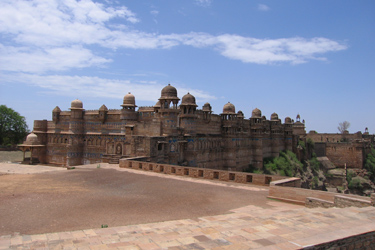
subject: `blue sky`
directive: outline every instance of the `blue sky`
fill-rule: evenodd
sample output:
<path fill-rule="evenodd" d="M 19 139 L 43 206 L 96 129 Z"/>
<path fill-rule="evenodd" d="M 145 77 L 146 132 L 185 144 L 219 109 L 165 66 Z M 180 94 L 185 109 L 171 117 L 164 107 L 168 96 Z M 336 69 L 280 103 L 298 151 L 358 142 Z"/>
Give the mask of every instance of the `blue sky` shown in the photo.
<path fill-rule="evenodd" d="M 72 100 L 79 98 L 87 110 L 97 109 L 103 104 L 112 109 L 119 109 L 124 95 L 130 92 L 134 94 L 138 106 L 152 106 L 160 96 L 161 89 L 169 83 L 177 88 L 180 98 L 188 92 L 194 95 L 200 108 L 206 101 L 211 104 L 215 113 L 220 114 L 224 105 L 230 101 L 249 118 L 254 108 L 259 108 L 268 119 L 275 111 L 283 121 L 287 115 L 294 119 L 298 113 L 306 122 L 306 130 L 336 133 L 338 123 L 346 120 L 351 123 L 350 132 L 364 131 L 367 126 L 371 134 L 375 132 L 374 99 L 375 81 L 375 0 L 350 1 L 320 0 L 309 1 L 267 0 L 251 1 L 197 0 L 139 0 L 135 1 L 87 0 L 32 0 L 28 1 L 2 0 L 0 4 L 0 103 L 12 108 L 25 116 L 31 130 L 33 120 L 50 119 L 55 105 L 67 111 Z"/>

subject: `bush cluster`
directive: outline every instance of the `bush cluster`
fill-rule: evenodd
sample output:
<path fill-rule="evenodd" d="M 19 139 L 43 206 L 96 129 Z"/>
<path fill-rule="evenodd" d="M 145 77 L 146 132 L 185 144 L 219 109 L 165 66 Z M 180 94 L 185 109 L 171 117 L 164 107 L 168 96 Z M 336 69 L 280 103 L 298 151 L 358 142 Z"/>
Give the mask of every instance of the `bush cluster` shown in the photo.
<path fill-rule="evenodd" d="M 372 148 L 370 153 L 367 155 L 364 167 L 368 172 L 370 176 L 370 180 L 373 182 L 375 182 L 375 149 L 373 148 Z"/>
<path fill-rule="evenodd" d="M 264 159 L 264 172 L 268 174 L 275 174 L 292 177 L 296 175 L 297 171 L 298 171 L 302 170 L 303 166 L 303 164 L 298 160 L 296 156 L 293 152 L 289 151 L 283 152 L 284 151 L 280 152 L 280 156 L 275 158 L 268 158 Z"/>

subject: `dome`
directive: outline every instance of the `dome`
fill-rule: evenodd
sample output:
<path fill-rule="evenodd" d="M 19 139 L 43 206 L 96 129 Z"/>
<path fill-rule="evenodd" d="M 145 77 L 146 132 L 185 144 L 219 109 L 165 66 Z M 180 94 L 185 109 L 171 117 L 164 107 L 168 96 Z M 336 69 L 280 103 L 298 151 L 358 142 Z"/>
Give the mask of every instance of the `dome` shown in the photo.
<path fill-rule="evenodd" d="M 235 106 L 229 102 L 228 103 L 224 105 L 223 109 L 223 113 L 230 113 L 234 114 L 235 112 Z"/>
<path fill-rule="evenodd" d="M 251 118 L 261 118 L 262 114 L 261 115 L 261 110 L 260 110 L 257 108 L 256 108 L 252 111 L 252 115 Z"/>
<path fill-rule="evenodd" d="M 243 119 L 244 115 L 243 112 L 241 110 L 237 112 L 237 117 L 242 117 Z"/>
<path fill-rule="evenodd" d="M 286 117 L 285 120 L 286 125 L 287 124 L 291 124 L 292 122 L 292 121 L 290 117 Z"/>
<path fill-rule="evenodd" d="M 108 108 L 103 104 L 99 109 L 99 111 L 108 111 Z"/>
<path fill-rule="evenodd" d="M 40 143 L 38 138 L 36 134 L 32 133 L 30 133 L 26 138 L 26 140 L 24 144 L 31 145 L 39 145 Z"/>
<path fill-rule="evenodd" d="M 160 108 L 161 106 L 161 104 L 159 100 L 154 106 L 156 108 Z"/>
<path fill-rule="evenodd" d="M 207 102 L 207 103 L 204 104 L 202 108 L 203 111 L 211 111 L 212 109 L 211 105 Z"/>
<path fill-rule="evenodd" d="M 161 92 L 161 96 L 162 98 L 169 97 L 177 97 L 177 89 L 169 84 L 167 85 L 169 86 L 164 87 Z"/>
<path fill-rule="evenodd" d="M 60 112 L 61 112 L 61 110 L 57 105 L 53 110 L 53 112 L 57 112 L 55 113 Z"/>
<path fill-rule="evenodd" d="M 278 120 L 278 114 L 277 113 L 273 113 L 272 115 L 271 113 L 271 120 Z"/>
<path fill-rule="evenodd" d="M 123 105 L 121 106 L 136 106 L 135 103 L 135 96 L 129 92 L 128 94 L 124 96 L 123 101 Z"/>
<path fill-rule="evenodd" d="M 196 101 L 195 97 L 188 92 L 187 94 L 182 97 L 182 100 L 181 105 L 193 105 L 198 106 L 196 105 Z"/>
<path fill-rule="evenodd" d="M 83 105 L 82 101 L 78 100 L 77 98 L 75 101 L 74 99 L 71 103 L 71 109 L 83 109 Z"/>

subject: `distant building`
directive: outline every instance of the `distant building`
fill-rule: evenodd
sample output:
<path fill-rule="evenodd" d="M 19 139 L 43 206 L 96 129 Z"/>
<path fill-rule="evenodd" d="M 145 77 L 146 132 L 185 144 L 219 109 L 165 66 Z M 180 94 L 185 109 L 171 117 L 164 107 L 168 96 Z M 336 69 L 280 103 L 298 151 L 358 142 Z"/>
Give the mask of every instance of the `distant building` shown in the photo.
<path fill-rule="evenodd" d="M 350 134 L 347 130 L 343 133 L 318 133 L 314 131 L 310 131 L 306 136 L 306 139 L 311 139 L 314 143 L 314 150 L 318 156 L 325 156 L 337 167 L 345 168 L 345 164 L 349 168 L 363 168 L 366 158 L 367 154 L 371 151 L 372 144 L 374 144 L 374 135 L 369 135 L 367 127 L 364 133 L 359 132 Z"/>
<path fill-rule="evenodd" d="M 299 138 L 305 135 L 305 127 L 298 114 L 296 122 L 287 116 L 283 124 L 277 114 L 273 113 L 268 121 L 259 109 L 254 109 L 250 118 L 246 119 L 241 111 L 236 112 L 235 106 L 229 102 L 224 105 L 222 113 L 218 115 L 214 114 L 209 103 L 204 104 L 202 109 L 197 109 L 195 97 L 189 93 L 183 96 L 180 104 L 176 88 L 170 85 L 162 89 L 161 96 L 155 106 L 137 108 L 135 98 L 131 93 L 126 94 L 120 109 L 112 110 L 103 105 L 97 110 L 83 110 L 83 103 L 79 100 L 72 101 L 70 111 L 62 111 L 57 106 L 52 112 L 52 121 L 42 120 L 35 121 L 33 132 L 44 147 L 39 150 L 37 156 L 42 163 L 70 166 L 103 162 L 118 162 L 119 158 L 132 157 L 144 157 L 147 161 L 219 169 L 243 170 L 251 165 L 258 168 L 262 167 L 264 157 L 278 156 L 281 150 L 296 150 Z"/>

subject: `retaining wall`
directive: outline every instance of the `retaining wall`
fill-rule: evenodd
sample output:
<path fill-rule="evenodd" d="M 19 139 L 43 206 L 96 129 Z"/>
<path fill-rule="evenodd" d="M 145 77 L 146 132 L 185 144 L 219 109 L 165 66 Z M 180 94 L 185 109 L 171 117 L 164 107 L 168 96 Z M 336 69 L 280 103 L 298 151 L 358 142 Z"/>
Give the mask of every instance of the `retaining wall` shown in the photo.
<path fill-rule="evenodd" d="M 311 208 L 316 207 L 346 207 L 350 206 L 361 207 L 370 206 L 372 205 L 370 197 L 366 197 L 354 195 L 333 193 L 333 192 L 305 189 L 300 188 L 300 182 L 299 178 L 291 178 L 272 182 L 270 185 L 268 198 L 271 198 L 283 201 L 297 204 L 304 205 Z"/>
<path fill-rule="evenodd" d="M 355 250 L 370 249 L 374 249 L 375 243 L 375 232 L 371 232 L 367 233 L 358 235 L 354 235 L 346 238 L 333 241 L 315 245 L 303 248 L 305 250 L 312 250 L 333 249 L 348 249 Z"/>
<path fill-rule="evenodd" d="M 263 185 L 269 185 L 272 181 L 276 181 L 288 178 L 288 177 L 272 175 L 267 175 L 233 171 L 219 170 L 203 168 L 189 167 L 179 166 L 175 165 L 163 164 L 148 162 L 140 161 L 130 158 L 132 159 L 126 158 L 128 159 L 121 159 L 119 165 L 122 168 L 128 168 L 167 174 L 173 175 L 184 176 L 214 180 L 226 181 L 230 181 L 238 183 L 248 184 Z"/>

